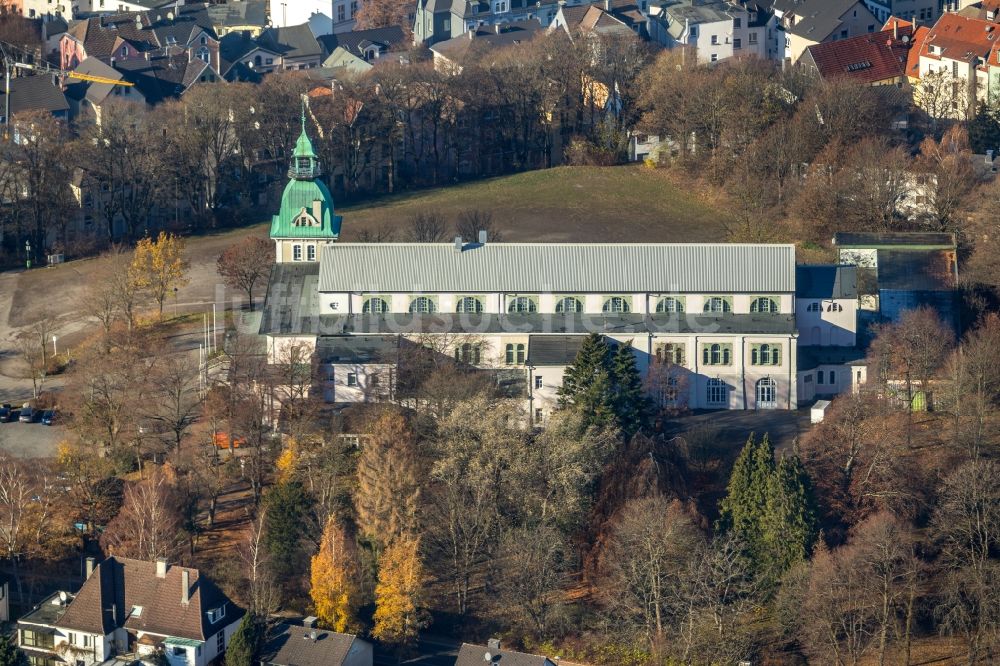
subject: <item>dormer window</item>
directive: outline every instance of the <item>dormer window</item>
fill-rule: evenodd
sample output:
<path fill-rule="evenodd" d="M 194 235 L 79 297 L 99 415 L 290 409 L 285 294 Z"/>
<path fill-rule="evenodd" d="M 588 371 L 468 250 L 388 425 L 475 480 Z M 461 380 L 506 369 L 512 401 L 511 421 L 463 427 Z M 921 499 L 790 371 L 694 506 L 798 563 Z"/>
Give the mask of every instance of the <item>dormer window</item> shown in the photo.
<path fill-rule="evenodd" d="M 126 46 L 122 46 L 121 51 L 121 55 L 124 59 L 124 57 L 128 57 L 129 53 L 128 47 Z"/>
<path fill-rule="evenodd" d="M 207 612 L 209 623 L 214 624 L 222 620 L 225 616 L 225 605 L 216 609 L 211 610 Z"/>

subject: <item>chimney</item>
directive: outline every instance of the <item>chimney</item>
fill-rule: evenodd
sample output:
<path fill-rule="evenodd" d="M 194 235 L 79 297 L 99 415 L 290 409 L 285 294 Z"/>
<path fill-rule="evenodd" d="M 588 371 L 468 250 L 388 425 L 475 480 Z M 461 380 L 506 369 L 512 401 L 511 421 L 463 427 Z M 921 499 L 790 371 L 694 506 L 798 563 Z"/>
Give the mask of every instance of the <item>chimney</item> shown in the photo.
<path fill-rule="evenodd" d="M 487 242 L 487 230 L 479 230 L 478 235 L 478 241 L 480 245 L 485 245 Z"/>
<path fill-rule="evenodd" d="M 899 37 L 898 32 L 898 23 L 899 23 L 898 19 L 894 19 L 893 24 L 893 39 L 897 41 Z"/>
<path fill-rule="evenodd" d="M 188 605 L 190 600 L 190 572 L 186 569 L 182 569 L 182 580 L 181 601 L 183 605 Z"/>
<path fill-rule="evenodd" d="M 312 214 L 318 223 L 322 224 L 322 200 L 314 200 L 312 204 Z"/>
<path fill-rule="evenodd" d="M 604 11 L 610 13 L 611 11 L 611 0 L 605 0 L 604 3 Z"/>
<path fill-rule="evenodd" d="M 499 639 L 495 638 L 490 638 L 487 645 L 490 650 L 493 651 L 499 652 L 501 648 Z"/>
<path fill-rule="evenodd" d="M 85 560 L 85 579 L 89 579 L 92 575 L 94 571 L 95 565 L 95 558 L 91 557 L 87 557 Z"/>
<path fill-rule="evenodd" d="M 462 236 L 456 236 L 454 239 L 454 250 L 457 252 L 462 252 L 463 246 Z"/>
<path fill-rule="evenodd" d="M 303 626 L 307 628 L 314 628 L 317 626 L 318 618 L 314 616 L 309 616 L 303 619 Z"/>
<path fill-rule="evenodd" d="M 161 579 L 165 578 L 167 573 L 168 565 L 166 558 L 156 558 L 156 576 Z"/>

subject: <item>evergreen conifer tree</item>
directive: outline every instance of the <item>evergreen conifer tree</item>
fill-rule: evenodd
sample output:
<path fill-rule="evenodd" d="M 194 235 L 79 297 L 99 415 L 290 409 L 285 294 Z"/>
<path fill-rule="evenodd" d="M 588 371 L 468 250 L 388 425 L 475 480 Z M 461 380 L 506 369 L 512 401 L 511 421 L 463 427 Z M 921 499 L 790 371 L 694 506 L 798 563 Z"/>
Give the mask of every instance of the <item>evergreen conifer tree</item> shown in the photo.
<path fill-rule="evenodd" d="M 252 612 L 247 612 L 243 617 L 237 629 L 233 634 L 226 649 L 225 658 L 226 666 L 253 666 L 256 662 L 256 656 L 259 649 L 262 636 L 261 627 L 257 617 Z"/>
<path fill-rule="evenodd" d="M 649 402 L 642 387 L 642 378 L 637 366 L 630 342 L 618 346 L 613 355 L 611 362 L 611 369 L 615 386 L 615 410 L 619 426 L 626 436 L 630 436 L 643 427 L 649 411 Z"/>
<path fill-rule="evenodd" d="M 780 461 L 769 481 L 761 528 L 762 564 L 775 581 L 796 562 L 804 560 L 810 553 L 817 537 L 817 517 L 810 478 L 797 456 L 791 456 Z"/>
<path fill-rule="evenodd" d="M 0 666 L 28 666 L 29 661 L 25 653 L 21 651 L 10 637 L 4 634 L 0 634 Z"/>
<path fill-rule="evenodd" d="M 605 338 L 599 334 L 593 333 L 587 337 L 572 364 L 566 368 L 562 385 L 558 391 L 560 407 L 577 409 L 584 417 L 583 427 L 594 425 L 601 427 L 612 427 L 617 425 L 615 406 L 614 383 L 610 370 L 611 353 Z"/>
<path fill-rule="evenodd" d="M 735 462 L 727 488 L 727 494 L 720 504 L 720 517 L 718 527 L 721 531 L 734 531 L 747 544 L 751 554 L 755 556 L 760 552 L 761 542 L 761 528 L 767 500 L 769 483 L 775 468 L 774 463 L 773 448 L 766 434 L 758 441 L 752 433 Z"/>

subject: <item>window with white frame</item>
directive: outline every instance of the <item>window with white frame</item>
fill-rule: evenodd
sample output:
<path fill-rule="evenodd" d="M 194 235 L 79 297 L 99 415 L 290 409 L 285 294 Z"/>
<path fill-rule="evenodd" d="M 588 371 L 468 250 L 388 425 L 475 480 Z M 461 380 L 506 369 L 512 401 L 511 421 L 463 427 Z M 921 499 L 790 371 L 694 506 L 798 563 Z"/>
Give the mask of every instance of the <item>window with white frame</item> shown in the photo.
<path fill-rule="evenodd" d="M 524 296 L 518 296 L 509 300 L 508 305 L 508 313 L 533 313 L 537 311 L 537 304 L 532 298 Z"/>
<path fill-rule="evenodd" d="M 541 375 L 535 375 L 535 381 L 534 385 L 535 389 L 542 389 L 543 387 L 543 376 Z"/>
<path fill-rule="evenodd" d="M 576 313 L 584 311 L 582 303 L 578 298 L 572 297 L 564 297 L 557 302 L 555 308 L 556 313 Z"/>
<path fill-rule="evenodd" d="M 778 304 L 776 300 L 768 297 L 757 297 L 751 304 L 750 311 L 753 313 L 777 313 L 779 310 Z"/>
<path fill-rule="evenodd" d="M 481 348 L 480 344 L 464 343 L 455 347 L 455 360 L 461 363 L 473 365 L 479 365 L 481 358 Z"/>
<path fill-rule="evenodd" d="M 818 312 L 822 311 L 822 305 L 818 302 L 812 302 L 807 307 L 807 312 Z"/>
<path fill-rule="evenodd" d="M 732 361 L 732 345 L 727 343 L 714 343 L 702 345 L 702 364 L 711 366 L 731 365 Z"/>
<path fill-rule="evenodd" d="M 316 245 L 311 244 L 307 246 L 307 261 L 313 262 L 316 261 Z"/>
<path fill-rule="evenodd" d="M 296 243 L 293 247 L 293 261 L 302 261 L 302 246 Z"/>
<path fill-rule="evenodd" d="M 389 311 L 389 307 L 387 302 L 385 299 L 378 297 L 372 297 L 365 300 L 362 305 L 362 313 L 385 313 Z"/>
<path fill-rule="evenodd" d="M 508 365 L 524 365 L 526 358 L 526 345 L 522 343 L 508 343 L 505 347 L 505 363 Z"/>
<path fill-rule="evenodd" d="M 419 296 L 410 301 L 409 312 L 421 314 L 436 312 L 436 307 L 434 302 L 430 297 Z"/>
<path fill-rule="evenodd" d="M 685 361 L 685 345 L 682 343 L 664 343 L 656 347 L 656 360 L 662 363 L 668 363 L 676 365 L 684 365 Z"/>
<path fill-rule="evenodd" d="M 478 298 L 470 296 L 459 298 L 456 304 L 456 313 L 482 313 L 484 308 L 482 301 Z"/>
<path fill-rule="evenodd" d="M 831 303 L 827 305 L 826 312 L 842 312 L 843 308 L 841 304 L 835 303 Z"/>
<path fill-rule="evenodd" d="M 718 313 L 731 312 L 732 306 L 730 302 L 726 298 L 720 297 L 711 297 L 706 300 L 703 309 L 704 312 L 713 313 Z"/>
<path fill-rule="evenodd" d="M 656 313 L 680 313 L 684 312 L 684 307 L 682 301 L 675 297 L 664 297 L 657 302 L 656 309 Z"/>
<path fill-rule="evenodd" d="M 627 298 L 615 296 L 607 299 L 602 306 L 602 312 L 607 313 L 626 313 L 630 312 L 630 306 Z"/>
<path fill-rule="evenodd" d="M 715 378 L 708 379 L 706 399 L 707 403 L 711 405 L 724 405 L 728 404 L 728 392 L 729 388 L 721 379 Z"/>
<path fill-rule="evenodd" d="M 223 628 L 217 635 L 217 654 L 221 655 L 225 650 L 225 632 Z"/>
<path fill-rule="evenodd" d="M 352 387 L 358 387 L 358 374 L 350 371 L 347 375 L 347 386 Z"/>
<path fill-rule="evenodd" d="M 763 365 L 780 365 L 781 361 L 781 345 L 764 343 L 762 344 L 756 344 L 751 347 L 751 364 L 756 366 Z"/>

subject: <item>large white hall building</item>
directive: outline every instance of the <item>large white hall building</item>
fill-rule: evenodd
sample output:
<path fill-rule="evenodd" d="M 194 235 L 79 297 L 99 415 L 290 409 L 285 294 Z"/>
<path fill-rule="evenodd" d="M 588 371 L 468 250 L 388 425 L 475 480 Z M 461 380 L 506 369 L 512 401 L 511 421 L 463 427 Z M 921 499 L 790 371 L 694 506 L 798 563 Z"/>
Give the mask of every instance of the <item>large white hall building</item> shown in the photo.
<path fill-rule="evenodd" d="M 849 368 L 855 339 L 857 288 L 853 267 L 796 267 L 794 246 L 777 244 L 563 244 L 491 243 L 483 234 L 474 242 L 457 239 L 452 243 L 335 243 L 341 229 L 328 190 L 316 188 L 316 201 L 285 202 L 271 225 L 277 257 L 258 331 L 265 340 L 271 362 L 280 363 L 294 349 L 314 355 L 319 368 L 317 389 L 329 403 L 348 403 L 391 397 L 407 346 L 420 345 L 461 364 L 494 372 L 498 380 L 519 386 L 530 414 L 540 422 L 555 406 L 564 371 L 589 333 L 600 333 L 612 344 L 631 343 L 651 395 L 663 405 L 699 409 L 792 409 L 802 401 L 846 390 L 864 379 Z M 318 166 L 302 162 L 293 167 L 294 179 L 318 175 Z M 799 363 L 800 346 L 808 355 L 807 368 Z M 298 154 L 315 160 L 308 146 Z M 797 293 L 797 282 L 809 284 Z"/>

